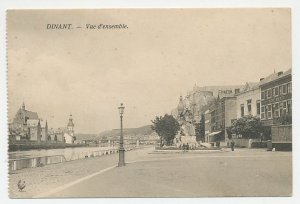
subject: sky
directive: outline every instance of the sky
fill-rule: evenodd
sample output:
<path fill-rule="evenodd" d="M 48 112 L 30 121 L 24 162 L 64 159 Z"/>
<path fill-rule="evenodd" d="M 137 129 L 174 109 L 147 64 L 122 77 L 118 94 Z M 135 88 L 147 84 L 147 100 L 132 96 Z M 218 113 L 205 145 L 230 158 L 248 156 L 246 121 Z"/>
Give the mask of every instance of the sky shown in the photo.
<path fill-rule="evenodd" d="M 254 82 L 276 71 L 285 71 L 291 68 L 291 14 L 289 9 L 164 9 L 78 10 L 8 10 L 7 21 L 8 87 L 9 121 L 11 121 L 24 100 L 27 109 L 38 113 L 40 118 L 47 119 L 49 127 L 63 127 L 67 125 L 69 114 L 73 114 L 76 133 L 96 133 L 120 127 L 118 108 L 121 102 L 125 105 L 124 127 L 138 127 L 151 124 L 151 120 L 156 116 L 168 113 L 177 106 L 180 94 L 185 95 L 195 84 L 199 86 L 244 84 L 248 82 Z M 116 30 L 86 29 L 86 24 L 126 24 L 128 29 Z M 72 24 L 73 30 L 46 30 L 47 24 L 64 24 Z M 75 29 L 78 25 L 82 29 Z"/>

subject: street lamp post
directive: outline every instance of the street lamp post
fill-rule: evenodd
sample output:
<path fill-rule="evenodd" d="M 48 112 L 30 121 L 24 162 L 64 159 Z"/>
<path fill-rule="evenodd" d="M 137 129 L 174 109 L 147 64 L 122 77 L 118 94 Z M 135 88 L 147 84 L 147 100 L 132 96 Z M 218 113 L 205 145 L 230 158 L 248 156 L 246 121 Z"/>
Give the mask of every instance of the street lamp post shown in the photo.
<path fill-rule="evenodd" d="M 124 108 L 123 104 L 122 102 L 119 108 L 118 106 L 120 117 L 121 128 L 120 131 L 120 139 L 119 156 L 119 161 L 118 166 L 120 166 L 118 167 L 125 166 L 125 150 L 123 144 L 123 115 L 125 107 Z"/>

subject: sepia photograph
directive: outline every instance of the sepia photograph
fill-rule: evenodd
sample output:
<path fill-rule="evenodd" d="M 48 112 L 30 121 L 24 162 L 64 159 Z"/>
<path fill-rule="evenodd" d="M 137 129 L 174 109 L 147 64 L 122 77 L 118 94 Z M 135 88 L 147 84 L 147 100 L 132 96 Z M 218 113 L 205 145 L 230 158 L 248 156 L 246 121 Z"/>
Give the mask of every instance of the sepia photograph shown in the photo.
<path fill-rule="evenodd" d="M 175 9 L 9 9 L 6 14 L 8 121 L 8 193 L 10 199 L 81 198 L 179 198 L 246 197 L 293 197 L 292 134 L 292 29 L 290 8 L 193 8 Z"/>

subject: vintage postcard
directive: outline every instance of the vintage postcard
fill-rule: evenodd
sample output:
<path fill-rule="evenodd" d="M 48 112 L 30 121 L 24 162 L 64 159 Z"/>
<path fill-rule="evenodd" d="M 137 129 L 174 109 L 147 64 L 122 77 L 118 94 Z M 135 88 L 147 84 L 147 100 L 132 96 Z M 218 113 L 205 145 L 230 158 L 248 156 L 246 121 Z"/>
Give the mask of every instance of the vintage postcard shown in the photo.
<path fill-rule="evenodd" d="M 292 87 L 291 10 L 287 8 L 240 8 L 208 9 L 131 9 L 7 10 L 8 115 L 8 140 L 9 198 L 95 198 L 136 197 L 141 198 L 216 197 L 293 196 L 292 147 Z"/>

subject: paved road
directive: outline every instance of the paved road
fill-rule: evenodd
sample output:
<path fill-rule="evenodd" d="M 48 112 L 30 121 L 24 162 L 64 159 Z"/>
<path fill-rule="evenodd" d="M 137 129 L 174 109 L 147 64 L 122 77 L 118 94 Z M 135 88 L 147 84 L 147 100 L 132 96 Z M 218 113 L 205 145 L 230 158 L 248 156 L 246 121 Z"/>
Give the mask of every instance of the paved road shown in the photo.
<path fill-rule="evenodd" d="M 135 156 L 130 155 L 132 158 L 127 159 L 132 162 L 123 167 L 110 167 L 88 177 L 82 178 L 68 185 L 64 185 L 44 197 L 200 197 L 223 196 L 290 196 L 292 192 L 292 161 L 291 152 L 268 152 L 264 150 L 254 150 L 242 149 L 233 152 L 227 151 L 196 154 L 190 153 L 180 154 L 176 153 L 172 154 L 147 154 L 149 150 L 137 151 Z"/>
<path fill-rule="evenodd" d="M 94 157 L 90 158 L 77 160 L 66 162 L 56 164 L 46 165 L 42 167 L 32 168 L 27 168 L 10 172 L 9 177 L 9 194 L 10 198 L 29 198 L 43 196 L 47 195 L 60 187 L 73 182 L 94 174 L 105 169 L 109 167 L 115 167 L 118 162 L 118 154 L 111 154 L 98 157 Z M 148 152 L 153 151 L 153 147 L 145 147 L 147 148 L 133 150 L 131 151 L 126 151 L 126 161 L 135 161 L 139 159 L 149 158 Z M 19 180 L 26 181 L 26 186 L 25 191 L 19 192 L 17 184 Z"/>

